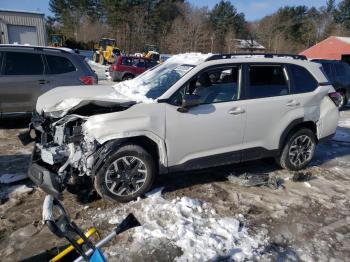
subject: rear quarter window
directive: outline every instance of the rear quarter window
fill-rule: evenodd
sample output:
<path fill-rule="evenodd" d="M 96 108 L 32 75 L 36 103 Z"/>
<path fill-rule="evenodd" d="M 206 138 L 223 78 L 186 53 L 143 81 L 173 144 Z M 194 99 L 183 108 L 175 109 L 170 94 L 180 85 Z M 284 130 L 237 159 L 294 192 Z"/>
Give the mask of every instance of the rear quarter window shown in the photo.
<path fill-rule="evenodd" d="M 76 71 L 76 69 L 75 67 L 70 60 L 64 57 L 52 55 L 46 55 L 46 59 L 50 70 L 50 74 L 62 74 Z"/>
<path fill-rule="evenodd" d="M 318 86 L 318 83 L 308 70 L 301 66 L 295 65 L 289 65 L 289 71 L 291 75 L 292 81 L 292 93 L 296 94 L 299 93 L 305 93 L 314 91 Z"/>

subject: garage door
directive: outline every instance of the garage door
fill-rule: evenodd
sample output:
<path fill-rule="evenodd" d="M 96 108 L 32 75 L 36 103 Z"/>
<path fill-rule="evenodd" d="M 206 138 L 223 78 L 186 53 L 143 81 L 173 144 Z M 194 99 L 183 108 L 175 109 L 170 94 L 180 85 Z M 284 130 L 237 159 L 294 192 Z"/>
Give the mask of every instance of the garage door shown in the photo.
<path fill-rule="evenodd" d="M 8 29 L 9 43 L 12 44 L 14 43 L 23 44 L 38 45 L 38 40 L 37 36 L 36 27 L 32 26 L 12 25 L 8 25 L 7 28 Z"/>

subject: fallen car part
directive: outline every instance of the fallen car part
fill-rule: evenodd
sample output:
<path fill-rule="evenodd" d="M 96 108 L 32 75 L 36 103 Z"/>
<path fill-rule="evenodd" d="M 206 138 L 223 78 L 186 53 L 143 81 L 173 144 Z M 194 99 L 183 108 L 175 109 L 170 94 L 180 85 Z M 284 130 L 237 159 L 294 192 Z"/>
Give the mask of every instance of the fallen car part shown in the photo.
<path fill-rule="evenodd" d="M 292 178 L 292 181 L 295 182 L 305 182 L 310 180 L 314 177 L 313 176 L 311 172 L 295 172 Z"/>
<path fill-rule="evenodd" d="M 103 255 L 99 249 L 108 243 L 112 239 L 119 234 L 134 227 L 140 226 L 140 224 L 133 214 L 129 214 L 117 227 L 113 229 L 111 233 L 101 240 L 95 245 L 88 238 L 76 224 L 72 221 L 70 219 L 61 202 L 49 194 L 44 200 L 43 209 L 43 221 L 48 226 L 52 233 L 61 238 L 65 237 L 74 248 L 78 255 L 75 261 L 106 261 L 103 256 Z M 75 240 L 77 236 L 82 240 Z M 67 251 L 62 251 L 67 253 Z"/>
<path fill-rule="evenodd" d="M 242 185 L 248 187 L 253 187 L 266 186 L 273 189 L 278 189 L 279 187 L 283 187 L 283 180 L 274 176 L 270 176 L 270 175 L 266 173 L 253 174 L 247 173 L 242 174 L 239 178 L 243 180 L 239 183 Z"/>

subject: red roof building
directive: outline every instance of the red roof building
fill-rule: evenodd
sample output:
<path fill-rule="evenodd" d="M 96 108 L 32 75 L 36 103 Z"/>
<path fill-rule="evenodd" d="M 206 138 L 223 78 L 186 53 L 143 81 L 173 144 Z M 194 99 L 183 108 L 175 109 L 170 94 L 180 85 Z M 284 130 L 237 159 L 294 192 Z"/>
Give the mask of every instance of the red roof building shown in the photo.
<path fill-rule="evenodd" d="M 350 37 L 340 37 L 332 36 L 319 43 L 300 53 L 300 55 L 304 55 L 308 58 L 322 59 L 337 60 L 342 60 L 350 63 Z"/>

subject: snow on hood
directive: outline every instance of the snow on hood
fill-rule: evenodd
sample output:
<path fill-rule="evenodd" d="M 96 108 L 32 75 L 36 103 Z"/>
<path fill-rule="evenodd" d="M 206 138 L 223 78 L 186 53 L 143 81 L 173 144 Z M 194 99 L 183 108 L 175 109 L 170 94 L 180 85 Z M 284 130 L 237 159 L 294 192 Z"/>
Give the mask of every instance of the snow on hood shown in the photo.
<path fill-rule="evenodd" d="M 113 103 L 124 104 L 132 102 L 131 100 L 121 94 L 117 93 L 111 86 L 103 85 L 92 85 L 90 86 L 70 86 L 58 87 L 48 91 L 39 97 L 37 101 L 36 107 L 36 111 L 39 113 L 43 112 L 47 113 L 58 112 L 56 117 L 61 117 L 65 115 L 69 110 L 76 108 L 92 101 L 110 102 Z"/>
<path fill-rule="evenodd" d="M 128 212 L 133 212 L 142 225 L 131 231 L 133 241 L 132 245 L 127 247 L 132 253 L 147 248 L 146 252 L 151 253 L 155 251 L 154 249 L 161 249 L 165 246 L 171 246 L 180 248 L 182 252 L 175 260 L 178 261 L 215 261 L 216 258 L 225 257 L 229 260 L 238 261 L 251 261 L 257 258 L 257 255 L 266 243 L 266 237 L 263 233 L 253 236 L 248 233 L 248 229 L 242 225 L 238 219 L 231 217 L 221 217 L 205 202 L 187 197 L 178 197 L 170 201 L 165 199 L 161 195 L 161 189 L 156 189 L 147 195 L 148 198 L 134 202 L 129 203 L 121 208 L 116 208 L 109 211 L 101 211 L 92 218 L 95 220 L 108 220 L 110 224 L 117 224 L 121 222 Z M 122 247 L 111 245 L 105 252 L 110 258 L 114 257 L 118 254 L 124 253 Z"/>
<path fill-rule="evenodd" d="M 149 103 L 153 103 L 155 101 L 153 99 L 146 96 L 147 92 L 151 89 L 152 85 L 151 86 L 152 79 L 160 73 L 165 71 L 167 69 L 171 69 L 185 64 L 195 66 L 203 62 L 213 54 L 190 53 L 181 54 L 175 55 L 166 60 L 164 63 L 147 71 L 134 79 L 118 83 L 113 86 L 116 91 L 121 94 L 137 102 Z"/>

